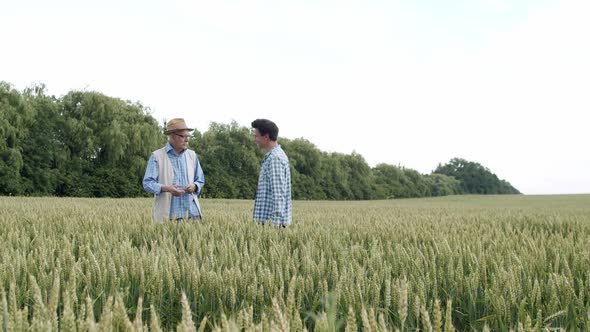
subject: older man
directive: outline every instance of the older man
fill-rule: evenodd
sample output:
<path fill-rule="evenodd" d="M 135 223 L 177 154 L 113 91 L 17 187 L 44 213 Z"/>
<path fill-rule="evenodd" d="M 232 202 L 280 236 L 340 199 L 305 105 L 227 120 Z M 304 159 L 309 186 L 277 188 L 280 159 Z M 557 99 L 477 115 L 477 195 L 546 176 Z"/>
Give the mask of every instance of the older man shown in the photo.
<path fill-rule="evenodd" d="M 165 133 L 168 137 L 168 142 L 164 147 L 153 152 L 148 162 L 142 185 L 146 191 L 154 194 L 153 218 L 155 222 L 162 222 L 166 220 L 188 219 L 194 221 L 202 219 L 202 215 L 198 199 L 198 195 L 202 189 L 205 181 L 203 171 L 195 151 L 188 149 L 188 145 L 193 129 L 187 127 L 184 119 L 176 118 L 168 121 Z"/>

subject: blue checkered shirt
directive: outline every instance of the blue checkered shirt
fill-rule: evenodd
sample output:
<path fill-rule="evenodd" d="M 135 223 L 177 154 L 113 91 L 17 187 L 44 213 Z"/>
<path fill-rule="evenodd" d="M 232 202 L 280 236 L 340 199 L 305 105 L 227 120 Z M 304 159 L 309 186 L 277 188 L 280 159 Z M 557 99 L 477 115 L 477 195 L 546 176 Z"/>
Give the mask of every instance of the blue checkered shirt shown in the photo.
<path fill-rule="evenodd" d="M 290 166 L 288 158 L 280 146 L 278 145 L 267 153 L 262 161 L 254 207 L 253 218 L 260 223 L 264 223 L 269 220 L 275 225 L 291 225 L 292 217 L 291 186 Z"/>
<path fill-rule="evenodd" d="M 179 185 L 183 188 L 187 187 L 190 183 L 195 183 L 197 187 L 197 194 L 200 192 L 204 184 L 204 174 L 198 159 L 195 162 L 195 172 L 192 180 L 187 179 L 187 173 L 185 155 L 187 149 L 184 150 L 177 156 L 172 146 L 168 142 L 165 147 L 173 169 L 173 183 Z M 172 196 L 170 211 L 170 219 L 183 218 L 188 214 L 189 218 L 199 217 L 199 213 L 196 205 L 193 200 L 191 195 L 184 195 L 180 196 Z M 143 181 L 144 189 L 149 192 L 158 195 L 162 192 L 161 189 L 162 185 L 158 181 L 158 177 L 159 170 L 157 160 L 153 153 L 149 159 Z"/>

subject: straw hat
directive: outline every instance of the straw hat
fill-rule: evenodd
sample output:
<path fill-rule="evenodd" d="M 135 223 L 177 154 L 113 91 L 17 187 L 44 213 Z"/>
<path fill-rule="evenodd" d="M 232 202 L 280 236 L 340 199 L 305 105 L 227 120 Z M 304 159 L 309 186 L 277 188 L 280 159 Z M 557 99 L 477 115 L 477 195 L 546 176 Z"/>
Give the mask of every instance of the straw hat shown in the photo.
<path fill-rule="evenodd" d="M 167 123 L 165 134 L 167 135 L 177 131 L 183 130 L 194 131 L 194 129 L 192 128 L 188 128 L 183 118 L 175 118 L 170 120 Z"/>

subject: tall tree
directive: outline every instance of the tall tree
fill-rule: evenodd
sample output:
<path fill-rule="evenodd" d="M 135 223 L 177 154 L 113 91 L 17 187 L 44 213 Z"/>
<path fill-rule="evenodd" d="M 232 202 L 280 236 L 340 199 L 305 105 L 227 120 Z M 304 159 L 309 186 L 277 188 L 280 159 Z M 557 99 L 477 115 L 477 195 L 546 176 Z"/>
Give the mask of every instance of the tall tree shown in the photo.
<path fill-rule="evenodd" d="M 444 165 L 439 165 L 433 173 L 442 174 L 453 177 L 460 181 L 462 193 L 475 194 L 520 194 L 520 192 L 506 181 L 500 179 L 487 168 L 478 163 L 459 158 L 452 158 L 450 162 Z"/>
<path fill-rule="evenodd" d="M 348 182 L 347 170 L 345 169 L 343 160 L 346 155 L 339 153 L 328 153 L 322 152 L 322 161 L 320 165 L 320 186 L 322 187 L 325 194 L 328 199 L 341 200 L 347 200 L 352 199 L 353 195 Z"/>
<path fill-rule="evenodd" d="M 0 195 L 36 195 L 132 197 L 145 194 L 142 188 L 142 179 L 149 154 L 166 142 L 161 128 L 143 105 L 110 97 L 94 92 L 73 91 L 60 98 L 45 96 L 45 86 L 39 85 L 26 89 L 21 93 L 5 82 L 0 82 Z M 293 195 L 297 199 L 329 199 L 350 200 L 437 196 L 463 193 L 486 194 L 510 194 L 519 193 L 509 182 L 500 179 L 480 164 L 456 158 L 445 165 L 439 165 L 431 175 L 424 175 L 414 170 L 382 163 L 371 169 L 362 156 L 356 153 L 348 154 L 322 152 L 312 143 L 302 138 L 293 140 L 282 138 L 280 142 L 290 159 Z M 195 131 L 190 145 L 198 153 L 207 177 L 203 195 L 216 198 L 254 198 L 260 164 L 264 152 L 255 146 L 251 129 L 239 126 L 235 121 L 228 125 L 213 122 L 204 134 Z"/>
<path fill-rule="evenodd" d="M 33 111 L 30 106 L 20 93 L 9 84 L 4 82 L 0 82 L 0 188 L 0 194 L 5 195 L 18 195 L 23 193 L 20 172 L 23 166 L 23 160 L 21 151 L 22 147 L 20 143 L 23 137 L 27 136 L 32 119 Z"/>
<path fill-rule="evenodd" d="M 371 169 L 364 159 L 360 154 L 353 152 L 352 154 L 346 155 L 341 159 L 347 180 L 352 196 L 349 198 L 356 200 L 365 200 L 372 199 L 372 189 L 371 180 L 372 176 Z"/>
<path fill-rule="evenodd" d="M 438 196 L 457 195 L 461 193 L 460 181 L 453 177 L 442 174 L 434 173 L 424 176 L 430 185 L 431 189 L 430 189 L 432 196 Z"/>
<path fill-rule="evenodd" d="M 60 111 L 63 116 L 64 128 L 60 133 L 62 142 L 66 143 L 65 148 L 69 156 L 66 168 L 70 171 L 62 177 L 57 194 L 72 196 L 99 196 L 122 197 L 143 195 L 142 180 L 146 161 L 151 152 L 163 144 L 164 136 L 156 121 L 141 104 L 108 97 L 100 93 L 73 91 L 62 98 Z"/>
<path fill-rule="evenodd" d="M 282 139 L 280 141 L 282 147 L 289 158 L 291 166 L 291 172 L 293 196 L 294 199 L 300 199 L 319 200 L 326 199 L 326 194 L 320 185 L 320 178 L 322 156 L 321 153 L 314 144 L 302 138 L 292 140 Z"/>
<path fill-rule="evenodd" d="M 231 198 L 254 199 L 257 182 L 257 175 L 263 153 L 255 144 L 251 131 L 245 127 L 240 127 L 234 120 L 230 125 L 215 123 L 211 123 L 208 131 L 204 133 L 200 139 L 195 139 L 191 144 L 196 150 L 206 176 L 206 184 L 202 193 L 205 197 L 224 198 Z"/>
<path fill-rule="evenodd" d="M 29 128 L 28 136 L 22 138 L 23 166 L 21 173 L 24 193 L 28 195 L 55 195 L 59 179 L 68 172 L 65 168 L 66 160 L 65 146 L 58 136 L 63 127 L 63 122 L 59 110 L 59 100 L 45 95 L 45 85 L 38 85 L 24 90 L 23 97 L 29 104 L 33 110 L 33 120 Z"/>

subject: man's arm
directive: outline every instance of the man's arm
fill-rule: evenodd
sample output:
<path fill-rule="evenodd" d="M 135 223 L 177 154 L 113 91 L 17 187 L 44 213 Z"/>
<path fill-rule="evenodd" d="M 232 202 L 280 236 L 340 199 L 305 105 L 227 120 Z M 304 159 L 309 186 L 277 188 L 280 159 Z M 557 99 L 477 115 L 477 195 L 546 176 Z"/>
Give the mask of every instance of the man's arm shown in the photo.
<path fill-rule="evenodd" d="M 147 165 L 143 181 L 143 188 L 148 192 L 158 195 L 162 192 L 162 185 L 158 182 L 159 174 L 158 175 L 159 170 L 157 161 L 154 154 L 152 154 L 149 159 Z"/>
<path fill-rule="evenodd" d="M 274 159 L 270 161 L 270 184 L 272 200 L 272 211 L 269 218 L 273 224 L 278 225 L 282 224 L 282 223 L 285 218 L 283 215 L 283 208 L 285 204 L 285 193 L 287 186 L 286 184 L 287 180 L 283 165 L 280 160 Z"/>
<path fill-rule="evenodd" d="M 203 170 L 200 164 L 198 157 L 195 152 L 195 172 L 193 176 L 193 180 L 191 184 L 186 188 L 186 191 L 195 193 L 198 195 L 201 191 L 205 183 L 205 179 Z"/>

